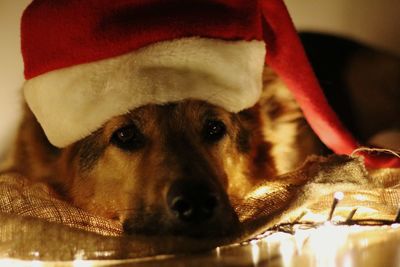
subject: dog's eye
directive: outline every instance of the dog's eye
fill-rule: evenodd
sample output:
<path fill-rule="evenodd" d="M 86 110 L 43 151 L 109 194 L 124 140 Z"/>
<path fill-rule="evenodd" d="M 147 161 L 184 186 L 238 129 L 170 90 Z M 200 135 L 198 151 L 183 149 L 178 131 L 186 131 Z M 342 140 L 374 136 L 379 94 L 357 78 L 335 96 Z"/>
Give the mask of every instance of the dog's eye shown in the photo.
<path fill-rule="evenodd" d="M 218 120 L 207 120 L 203 128 L 203 132 L 202 133 L 204 140 L 211 143 L 216 142 L 223 138 L 225 136 L 226 132 L 226 127 L 224 123 L 222 121 Z"/>
<path fill-rule="evenodd" d="M 134 125 L 128 125 L 130 126 L 126 126 L 119 129 L 114 132 L 111 138 L 111 143 L 120 148 L 124 150 L 130 150 L 128 151 L 136 150 L 142 148 L 145 144 L 145 138 L 138 128 Z"/>

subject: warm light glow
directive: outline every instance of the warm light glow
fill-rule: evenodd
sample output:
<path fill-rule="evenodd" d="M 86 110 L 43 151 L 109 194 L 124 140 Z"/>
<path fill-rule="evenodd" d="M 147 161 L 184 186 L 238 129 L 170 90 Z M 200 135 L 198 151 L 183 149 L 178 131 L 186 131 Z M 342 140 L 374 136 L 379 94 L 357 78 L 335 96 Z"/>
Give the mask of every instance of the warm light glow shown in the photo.
<path fill-rule="evenodd" d="M 293 255 L 295 254 L 296 250 L 296 249 L 295 245 L 291 239 L 288 239 L 281 241 L 280 248 L 280 253 L 282 258 L 283 266 L 286 267 L 293 266 L 292 262 L 293 260 Z"/>
<path fill-rule="evenodd" d="M 253 265 L 256 266 L 257 266 L 260 260 L 260 249 L 257 243 L 258 242 L 254 240 L 250 242 L 251 246 L 252 256 Z"/>
<path fill-rule="evenodd" d="M 35 260 L 32 261 L 28 264 L 33 267 L 42 267 L 44 265 L 43 262 Z"/>
<path fill-rule="evenodd" d="M 280 242 L 284 240 L 289 239 L 293 236 L 287 233 L 281 232 L 277 232 L 275 233 L 270 235 L 265 238 L 265 241 L 268 242 Z"/>
<path fill-rule="evenodd" d="M 218 248 L 215 248 L 215 251 L 217 259 L 219 259 L 221 256 L 220 247 L 216 247 Z"/>
<path fill-rule="evenodd" d="M 349 233 L 348 229 L 341 227 L 339 228 L 327 222 L 325 225 L 315 230 L 311 231 L 310 236 L 308 242 L 310 249 L 315 256 L 315 262 L 317 267 L 332 267 L 336 266 L 335 259 L 338 251 L 345 243 L 347 239 Z"/>
<path fill-rule="evenodd" d="M 335 192 L 334 197 L 336 199 L 340 201 L 341 200 L 344 198 L 344 193 L 339 191 L 337 192 Z"/>
<path fill-rule="evenodd" d="M 396 223 L 397 224 L 393 224 L 392 223 L 391 228 L 394 229 L 400 228 L 400 224 Z"/>
<path fill-rule="evenodd" d="M 15 260 L 9 259 L 1 259 L 0 262 L 0 266 L 22 266 L 22 261 Z"/>
<path fill-rule="evenodd" d="M 262 197 L 266 195 L 273 190 L 270 186 L 261 186 L 247 195 L 246 198 L 253 198 L 257 199 Z"/>
<path fill-rule="evenodd" d="M 36 257 L 37 259 L 40 255 L 41 254 L 37 251 L 32 252 L 28 253 L 32 256 Z"/>
<path fill-rule="evenodd" d="M 345 251 L 351 249 L 352 243 L 347 242 L 352 238 L 357 237 L 357 248 L 369 247 L 371 244 L 371 240 L 366 233 L 372 230 L 382 229 L 383 228 L 374 226 L 346 225 L 338 226 L 329 221 L 316 228 L 311 228 L 305 229 L 301 227 L 293 226 L 294 235 L 281 232 L 274 233 L 270 232 L 266 233 L 261 240 L 271 246 L 274 244 L 278 246 L 282 262 L 282 266 L 287 267 L 295 265 L 297 259 L 312 256 L 312 261 L 315 267 L 332 267 L 337 266 L 352 267 L 354 264 L 352 254 L 341 254 Z M 394 225 L 389 228 L 399 228 L 400 224 Z M 365 238 L 362 238 L 365 234 Z"/>
<path fill-rule="evenodd" d="M 326 215 L 322 214 L 315 213 L 311 212 L 309 212 L 303 216 L 302 221 L 309 221 L 313 222 L 318 223 L 326 221 Z"/>
<path fill-rule="evenodd" d="M 31 261 L 27 261 L 11 259 L 0 259 L 0 266 L 9 267 L 9 266 L 16 267 L 22 266 L 20 267 L 27 266 L 40 267 L 44 266 L 44 263 L 40 261 L 35 260 Z"/>
<path fill-rule="evenodd" d="M 91 267 L 95 265 L 92 262 L 83 260 L 74 260 L 72 264 L 73 267 Z"/>
<path fill-rule="evenodd" d="M 363 201 L 367 200 L 367 197 L 365 195 L 361 194 L 356 194 L 352 196 L 354 197 L 354 198 L 359 201 Z"/>
<path fill-rule="evenodd" d="M 309 232 L 308 234 L 307 231 L 301 230 L 296 230 L 295 239 L 294 238 L 296 246 L 296 247 L 298 251 L 301 251 L 309 236 Z"/>
<path fill-rule="evenodd" d="M 343 267 L 353 267 L 353 262 L 352 255 L 349 253 L 347 253 L 344 258 L 343 265 Z"/>
<path fill-rule="evenodd" d="M 110 257 L 114 254 L 114 252 L 108 251 L 98 251 L 94 252 L 95 257 L 99 258 Z"/>

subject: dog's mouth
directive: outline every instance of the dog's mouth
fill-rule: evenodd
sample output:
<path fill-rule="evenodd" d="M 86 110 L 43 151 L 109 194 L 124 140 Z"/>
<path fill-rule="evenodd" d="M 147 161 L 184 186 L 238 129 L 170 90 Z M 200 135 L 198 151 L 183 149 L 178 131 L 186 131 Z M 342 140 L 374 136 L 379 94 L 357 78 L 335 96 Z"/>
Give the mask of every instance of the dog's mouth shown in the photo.
<path fill-rule="evenodd" d="M 241 233 L 241 229 L 238 217 L 233 211 L 230 215 L 226 215 L 222 218 L 215 218 L 205 221 L 200 222 L 196 221 L 183 222 L 172 219 L 150 220 L 146 223 L 142 223 L 136 218 L 130 218 L 124 221 L 123 226 L 123 233 L 128 236 L 135 235 L 158 236 L 180 236 L 198 238 L 217 238 L 237 235 Z"/>
<path fill-rule="evenodd" d="M 196 238 L 218 238 L 236 235 L 240 234 L 241 232 L 239 221 L 236 216 L 231 216 L 234 218 L 227 218 L 222 222 L 216 222 L 216 221 L 205 223 L 199 223 L 193 222 L 187 223 L 165 224 L 160 224 L 156 222 L 151 222 L 151 224 L 145 225 L 140 225 L 136 224 L 137 220 L 135 219 L 130 220 L 130 218 L 123 223 L 123 234 L 129 236 L 135 235 L 158 236 L 180 236 Z"/>
<path fill-rule="evenodd" d="M 179 180 L 171 186 L 165 200 L 165 205 L 156 209 L 152 209 L 152 214 L 143 214 L 137 213 L 126 216 L 128 217 L 123 223 L 123 230 L 126 235 L 135 235 L 139 234 L 150 235 L 166 235 L 183 236 L 201 238 L 223 237 L 233 235 L 240 232 L 240 226 L 239 219 L 231 204 L 227 195 L 221 190 L 213 190 L 208 186 L 190 181 L 184 180 Z"/>

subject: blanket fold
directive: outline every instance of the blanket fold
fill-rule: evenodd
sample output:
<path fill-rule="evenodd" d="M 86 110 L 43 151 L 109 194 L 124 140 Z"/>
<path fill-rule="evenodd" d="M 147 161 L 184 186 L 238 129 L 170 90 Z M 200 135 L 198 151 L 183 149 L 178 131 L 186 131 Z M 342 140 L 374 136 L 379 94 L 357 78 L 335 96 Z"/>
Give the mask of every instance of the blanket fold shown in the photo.
<path fill-rule="evenodd" d="M 353 211 L 352 224 L 369 222 L 377 225 L 395 221 L 400 205 L 400 169 L 389 169 L 370 172 L 364 167 L 362 159 L 345 156 L 331 156 L 326 158 L 320 157 L 312 157 L 300 168 L 293 172 L 273 178 L 255 187 L 242 199 L 231 199 L 232 204 L 241 222 L 241 226 L 236 235 L 224 239 L 206 240 L 197 240 L 189 238 L 172 236 L 159 237 L 137 236 L 122 236 L 122 228 L 120 223 L 93 215 L 69 204 L 61 199 L 46 184 L 34 183 L 26 178 L 14 173 L 0 175 L 0 255 L 13 258 L 35 260 L 109 259 L 131 258 L 163 254 L 180 253 L 208 249 L 218 246 L 243 241 L 263 233 L 283 223 L 295 223 L 300 221 L 318 224 L 327 220 L 331 214 L 334 222 L 344 222 Z M 332 215 L 332 203 L 338 191 L 341 197 Z"/>

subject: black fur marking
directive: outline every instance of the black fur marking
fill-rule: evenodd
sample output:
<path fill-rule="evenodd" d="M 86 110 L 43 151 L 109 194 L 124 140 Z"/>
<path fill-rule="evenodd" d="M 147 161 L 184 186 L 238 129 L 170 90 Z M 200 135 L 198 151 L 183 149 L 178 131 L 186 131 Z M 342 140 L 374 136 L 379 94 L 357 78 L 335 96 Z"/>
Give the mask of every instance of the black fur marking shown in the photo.
<path fill-rule="evenodd" d="M 86 138 L 81 141 L 78 145 L 79 163 L 79 167 L 82 172 L 91 170 L 94 165 L 102 155 L 106 147 L 106 144 L 103 144 L 100 139 L 101 138 L 102 130 L 98 130 Z"/>
<path fill-rule="evenodd" d="M 274 97 L 273 97 L 269 100 L 268 105 L 268 116 L 273 120 L 277 119 L 283 115 L 284 113 L 285 115 L 285 105 L 281 103 Z"/>
<path fill-rule="evenodd" d="M 251 136 L 250 132 L 242 127 L 240 127 L 239 131 L 236 138 L 236 145 L 239 152 L 243 153 L 247 153 L 249 152 L 251 148 L 250 143 L 250 136 Z"/>
<path fill-rule="evenodd" d="M 271 146 L 269 143 L 263 142 L 257 146 L 256 155 L 254 158 L 253 162 L 257 165 L 263 165 L 270 161 L 271 160 L 271 156 L 269 153 Z"/>

